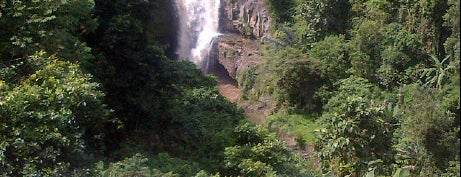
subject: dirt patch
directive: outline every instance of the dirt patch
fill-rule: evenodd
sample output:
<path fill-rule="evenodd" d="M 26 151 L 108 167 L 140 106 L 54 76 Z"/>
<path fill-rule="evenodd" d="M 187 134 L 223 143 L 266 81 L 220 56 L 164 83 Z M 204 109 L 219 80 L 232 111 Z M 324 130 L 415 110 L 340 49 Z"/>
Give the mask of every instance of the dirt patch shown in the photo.
<path fill-rule="evenodd" d="M 214 68 L 216 69 L 211 73 L 219 78 L 218 85 L 219 90 L 222 95 L 232 102 L 236 103 L 245 110 L 246 117 L 249 121 L 258 125 L 264 125 L 266 122 L 266 117 L 272 113 L 275 107 L 273 102 L 270 97 L 261 97 L 257 103 L 252 103 L 241 101 L 239 101 L 241 91 L 238 87 L 238 83 L 233 79 L 229 76 L 224 67 L 222 65 Z M 313 156 L 314 152 L 314 145 L 300 145 L 295 137 L 290 135 L 283 131 L 279 131 L 277 134 L 278 139 L 284 142 L 292 151 L 299 152 L 302 157 L 307 160 L 311 159 L 315 159 L 315 166 L 319 167 L 319 161 Z"/>
<path fill-rule="evenodd" d="M 241 94 L 241 90 L 238 88 L 238 84 L 237 81 L 230 77 L 227 71 L 221 64 L 217 63 L 216 62 L 212 68 L 211 67 L 209 73 L 214 75 L 218 77 L 218 88 L 221 94 L 222 95 L 232 102 L 236 103 L 239 99 Z"/>
<path fill-rule="evenodd" d="M 237 81 L 234 79 L 240 68 L 262 63 L 259 52 L 258 45 L 250 45 L 253 41 L 244 39 L 236 40 L 239 38 L 235 36 L 221 38 L 219 45 L 220 52 L 217 63 L 212 61 L 213 65 L 208 72 L 218 77 L 218 84 L 219 92 L 230 101 L 236 103 L 245 110 L 246 118 L 251 122 L 258 125 L 264 125 L 266 122 L 266 117 L 273 113 L 275 109 L 275 104 L 271 97 L 260 97 L 257 102 L 251 102 L 240 100 L 241 94 L 241 90 L 239 89 Z M 313 159 L 314 149 L 313 145 L 300 145 L 295 136 L 292 136 L 283 131 L 278 131 L 277 133 L 278 139 L 284 142 L 292 151 L 297 152 L 305 159 Z M 318 166 L 318 160 L 314 160 L 316 161 L 315 165 Z"/>
<path fill-rule="evenodd" d="M 234 102 L 234 103 L 238 101 L 240 97 L 241 91 L 236 84 L 235 84 L 231 82 L 223 81 L 219 81 L 218 83 L 218 87 L 221 94 L 222 95 L 232 102 Z"/>

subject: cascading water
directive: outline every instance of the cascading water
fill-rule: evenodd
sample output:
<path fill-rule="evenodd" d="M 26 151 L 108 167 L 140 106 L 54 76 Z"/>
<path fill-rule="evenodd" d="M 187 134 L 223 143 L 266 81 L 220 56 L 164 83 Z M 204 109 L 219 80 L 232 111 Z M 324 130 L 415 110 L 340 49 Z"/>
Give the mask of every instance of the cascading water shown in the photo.
<path fill-rule="evenodd" d="M 206 71 L 209 63 L 208 59 L 215 38 L 221 34 L 218 32 L 219 24 L 219 16 L 220 0 L 175 0 L 178 14 L 179 16 L 179 32 L 177 53 L 180 59 L 186 59 L 195 63 L 199 67 Z"/>

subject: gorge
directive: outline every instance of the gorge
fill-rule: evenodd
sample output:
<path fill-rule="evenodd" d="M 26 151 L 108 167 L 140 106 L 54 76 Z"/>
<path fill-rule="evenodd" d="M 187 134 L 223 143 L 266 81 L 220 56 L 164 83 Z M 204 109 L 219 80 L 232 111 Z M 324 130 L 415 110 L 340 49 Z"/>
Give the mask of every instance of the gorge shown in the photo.
<path fill-rule="evenodd" d="M 352 176 L 460 176 L 460 65 L 459 0 L 433 1 L 401 1 L 371 0 L 357 1 L 259 0 L 106 0 L 49 1 L 26 0 L 22 1 L 0 1 L 0 176 L 189 176 L 204 177 L 235 176 L 259 177 L 264 176 Z"/>
<path fill-rule="evenodd" d="M 236 102 L 240 94 L 236 80 L 237 76 L 241 69 L 261 62 L 260 48 L 261 44 L 258 39 L 263 38 L 269 35 L 270 19 L 263 0 L 253 1 L 239 0 L 225 1 L 181 0 L 175 0 L 175 6 L 178 17 L 178 28 L 176 54 L 180 60 L 189 60 L 196 64 L 203 72 L 213 74 L 217 76 L 219 80 L 218 86 L 222 94 L 230 100 Z"/>

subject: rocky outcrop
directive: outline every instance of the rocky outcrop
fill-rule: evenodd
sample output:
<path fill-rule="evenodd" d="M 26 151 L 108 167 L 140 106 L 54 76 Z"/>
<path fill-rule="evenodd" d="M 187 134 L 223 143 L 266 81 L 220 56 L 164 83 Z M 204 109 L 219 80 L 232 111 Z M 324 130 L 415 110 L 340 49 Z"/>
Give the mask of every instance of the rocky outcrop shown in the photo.
<path fill-rule="evenodd" d="M 262 54 L 260 53 L 261 43 L 259 38 L 262 38 L 269 35 L 270 20 L 268 12 L 263 0 L 221 0 L 222 2 L 220 22 L 220 31 L 226 34 L 220 38 L 215 56 L 217 55 L 217 63 L 221 64 L 227 71 L 231 78 L 235 79 L 242 69 L 249 66 L 262 63 Z"/>
<path fill-rule="evenodd" d="M 261 56 L 260 49 L 261 44 L 253 39 L 243 38 L 239 35 L 224 35 L 221 39 L 217 46 L 218 50 L 218 60 L 219 64 L 223 65 L 229 74 L 229 76 L 235 79 L 242 69 L 249 66 L 259 64 L 263 61 Z"/>
<path fill-rule="evenodd" d="M 269 17 L 269 14 L 263 0 L 223 0 L 223 9 L 220 21 L 221 21 L 221 30 L 228 32 L 236 32 L 244 35 L 253 37 L 260 38 L 264 36 L 269 33 L 269 29 L 271 21 Z"/>

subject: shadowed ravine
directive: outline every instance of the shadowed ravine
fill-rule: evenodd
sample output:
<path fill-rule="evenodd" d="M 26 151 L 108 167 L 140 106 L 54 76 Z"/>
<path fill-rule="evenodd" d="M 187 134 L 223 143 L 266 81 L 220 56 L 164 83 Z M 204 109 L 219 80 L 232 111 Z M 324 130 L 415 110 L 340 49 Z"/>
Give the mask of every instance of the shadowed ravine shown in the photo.
<path fill-rule="evenodd" d="M 236 103 L 245 110 L 246 118 L 253 123 L 260 125 L 264 125 L 266 121 L 266 117 L 273 111 L 274 106 L 271 97 L 262 97 L 256 102 L 240 101 L 241 93 L 237 81 L 230 76 L 228 70 L 219 62 L 219 44 L 220 38 L 226 36 L 219 31 L 219 15 L 220 1 L 181 0 L 175 0 L 179 19 L 179 25 L 178 46 L 176 53 L 180 59 L 187 59 L 195 63 L 203 72 L 217 76 L 219 92 L 230 101 Z M 252 56 L 258 52 L 258 45 L 254 41 L 241 39 L 239 35 L 236 35 L 241 44 L 246 46 L 240 46 L 245 49 L 254 48 L 247 53 L 241 50 L 238 54 L 245 57 L 245 61 L 253 64 L 258 63 Z M 308 151 L 304 149 L 300 149 L 297 142 L 294 137 L 289 135 L 284 132 L 278 132 L 279 139 L 283 141 L 294 150 L 300 150 L 304 156 L 313 150 Z"/>
<path fill-rule="evenodd" d="M 238 87 L 238 83 L 228 75 L 228 74 L 224 67 L 220 64 L 215 64 L 215 65 L 209 72 L 214 75 L 218 77 L 218 87 L 221 94 L 225 97 L 232 102 L 237 102 L 240 96 L 241 92 L 241 91 Z"/>
<path fill-rule="evenodd" d="M 212 74 L 218 77 L 218 87 L 221 94 L 222 95 L 232 102 L 237 103 L 245 109 L 245 113 L 248 120 L 256 124 L 260 125 L 265 123 L 266 117 L 264 113 L 265 109 L 257 109 L 258 105 L 251 105 L 239 103 L 239 99 L 242 91 L 238 87 L 238 83 L 233 79 L 229 76 L 227 70 L 220 64 L 215 64 L 213 68 L 210 70 L 210 74 Z M 311 145 L 307 145 L 304 147 L 300 147 L 295 137 L 290 135 L 283 131 L 279 131 L 277 134 L 278 138 L 284 142 L 292 149 L 300 152 L 301 156 L 306 159 L 311 157 L 314 151 L 314 147 Z"/>

